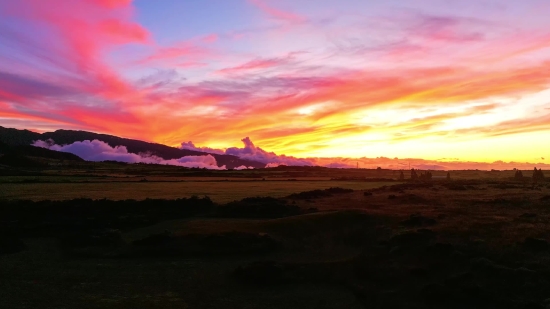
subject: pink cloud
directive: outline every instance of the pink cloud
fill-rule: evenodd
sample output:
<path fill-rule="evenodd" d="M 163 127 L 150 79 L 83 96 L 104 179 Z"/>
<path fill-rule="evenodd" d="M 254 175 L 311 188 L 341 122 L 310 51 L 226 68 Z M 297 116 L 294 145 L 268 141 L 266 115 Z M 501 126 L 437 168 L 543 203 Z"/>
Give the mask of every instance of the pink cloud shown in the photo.
<path fill-rule="evenodd" d="M 111 9 L 116 8 L 129 6 L 132 2 L 134 0 L 86 0 L 88 1 L 96 3 L 103 6 Z"/>
<path fill-rule="evenodd" d="M 160 60 L 168 60 L 175 59 L 187 56 L 201 55 L 205 50 L 199 47 L 188 44 L 184 44 L 183 46 L 165 47 L 157 50 L 150 56 L 146 58 L 143 62 L 146 62 Z"/>
<path fill-rule="evenodd" d="M 291 23 L 301 23 L 306 21 L 307 19 L 303 17 L 293 13 L 277 9 L 268 5 L 262 0 L 249 0 L 250 2 L 271 18 L 274 19 L 283 21 Z"/>
<path fill-rule="evenodd" d="M 205 152 L 213 154 L 225 154 L 225 151 L 221 149 L 216 149 L 208 147 L 196 147 L 193 142 L 189 141 L 190 142 L 182 142 L 180 148 L 181 149 L 191 150 L 196 151 Z"/>
<path fill-rule="evenodd" d="M 107 34 L 116 37 L 121 38 L 123 43 L 126 42 L 138 42 L 145 43 L 149 36 L 149 32 L 137 24 L 125 23 L 115 19 L 103 21 L 100 25 L 101 30 Z"/>
<path fill-rule="evenodd" d="M 80 77 L 81 87 L 85 90 L 110 97 L 116 94 L 127 94 L 132 89 L 117 72 L 102 60 L 102 55 L 106 52 L 125 44 L 132 43 L 145 43 L 149 37 L 148 31 L 132 20 L 133 13 L 130 1 L 107 1 L 91 0 L 75 5 L 72 0 L 53 0 L 44 5 L 44 1 L 36 0 L 22 0 L 10 3 L 7 7 L 7 11 L 10 16 L 19 18 L 37 26 L 50 33 L 52 42 L 53 48 L 46 47 L 45 51 L 51 51 L 57 53 L 53 58 L 60 58 L 68 60 L 60 67 L 54 67 L 56 71 L 63 70 Z M 24 51 L 30 54 L 35 54 L 31 49 L 42 46 L 28 46 L 29 49 Z"/>
<path fill-rule="evenodd" d="M 182 63 L 200 63 L 200 60 L 205 58 L 214 56 L 216 55 L 214 51 L 206 46 L 217 41 L 219 39 L 219 35 L 215 33 L 200 37 L 197 37 L 170 45 L 166 46 L 155 46 L 150 55 L 136 62 L 138 64 L 145 65 L 163 63 L 170 66 L 174 65 L 178 65 L 176 61 L 182 60 L 182 58 L 188 60 Z"/>
<path fill-rule="evenodd" d="M 220 37 L 216 34 L 212 34 L 208 35 L 202 38 L 202 41 L 209 43 L 211 43 L 216 42 L 219 38 Z"/>
<path fill-rule="evenodd" d="M 217 71 L 217 73 L 224 74 L 236 74 L 245 72 L 253 70 L 265 69 L 275 67 L 289 63 L 289 58 L 273 58 L 271 59 L 256 59 L 234 67 L 225 68 Z"/>

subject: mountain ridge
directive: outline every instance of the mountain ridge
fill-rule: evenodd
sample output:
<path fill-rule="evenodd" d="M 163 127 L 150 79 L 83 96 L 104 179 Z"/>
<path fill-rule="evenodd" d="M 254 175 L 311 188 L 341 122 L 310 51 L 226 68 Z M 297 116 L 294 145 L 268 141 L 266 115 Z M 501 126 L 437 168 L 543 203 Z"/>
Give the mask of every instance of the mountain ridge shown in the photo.
<path fill-rule="evenodd" d="M 167 160 L 176 159 L 187 156 L 199 156 L 211 154 L 215 158 L 219 167 L 225 165 L 229 170 L 243 165 L 249 167 L 262 168 L 266 165 L 260 162 L 242 159 L 236 156 L 221 154 L 216 154 L 177 148 L 161 144 L 147 142 L 139 140 L 124 138 L 112 135 L 98 133 L 86 131 L 68 130 L 61 129 L 51 132 L 38 133 L 27 130 L 22 130 L 11 128 L 7 128 L 0 126 L 0 142 L 13 146 L 30 145 L 37 140 L 45 140 L 52 139 L 55 143 L 60 145 L 71 144 L 78 141 L 91 140 L 97 139 L 106 143 L 112 147 L 121 146 L 125 146 L 129 152 L 138 154 L 141 153 L 149 153 Z"/>

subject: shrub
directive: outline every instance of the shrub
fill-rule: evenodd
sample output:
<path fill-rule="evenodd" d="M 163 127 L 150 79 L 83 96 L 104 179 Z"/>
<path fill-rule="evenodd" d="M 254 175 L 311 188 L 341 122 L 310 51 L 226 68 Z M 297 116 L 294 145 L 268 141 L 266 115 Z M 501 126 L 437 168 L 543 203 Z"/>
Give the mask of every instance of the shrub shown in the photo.
<path fill-rule="evenodd" d="M 315 190 L 296 193 L 290 195 L 289 198 L 294 199 L 311 199 L 325 197 L 329 197 L 333 195 L 334 194 L 339 194 L 350 193 L 354 191 L 351 189 L 347 189 L 336 187 L 332 187 L 327 189 L 321 190 Z"/>
<path fill-rule="evenodd" d="M 270 197 L 254 197 L 252 198 L 246 198 L 242 200 L 229 203 L 223 206 L 218 207 L 216 211 L 216 215 L 221 217 L 242 218 L 277 218 L 301 214 L 301 209 L 297 206 L 289 205 L 283 200 Z"/>

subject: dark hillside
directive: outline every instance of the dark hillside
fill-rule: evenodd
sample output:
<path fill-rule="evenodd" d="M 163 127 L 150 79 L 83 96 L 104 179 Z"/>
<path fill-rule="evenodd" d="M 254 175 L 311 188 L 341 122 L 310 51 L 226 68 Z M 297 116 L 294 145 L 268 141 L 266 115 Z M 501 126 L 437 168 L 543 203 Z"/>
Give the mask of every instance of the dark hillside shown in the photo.
<path fill-rule="evenodd" d="M 4 143 L 0 142 L 0 164 L 16 167 L 42 167 L 46 165 L 40 160 L 42 159 L 62 161 L 85 161 L 81 158 L 71 153 L 62 152 L 26 145 L 11 146 Z"/>
<path fill-rule="evenodd" d="M 28 145 L 23 145 L 19 146 L 14 146 L 12 152 L 30 157 L 36 157 L 49 159 L 60 160 L 83 161 L 85 161 L 78 156 L 71 153 L 56 151 L 34 146 Z"/>
<path fill-rule="evenodd" d="M 10 145 L 28 145 L 37 140 L 44 140 L 51 139 L 60 145 L 73 143 L 77 141 L 92 140 L 97 139 L 105 142 L 113 147 L 122 145 L 127 147 L 128 151 L 134 153 L 149 153 L 163 158 L 167 160 L 180 158 L 184 156 L 188 156 L 207 155 L 203 152 L 184 150 L 160 144 L 152 143 L 109 135 L 83 131 L 63 130 L 58 130 L 54 132 L 36 133 L 26 130 L 19 130 L 0 127 L 0 141 Z M 265 164 L 258 162 L 248 160 L 244 160 L 232 155 L 224 155 L 212 154 L 216 159 L 219 166 L 225 165 L 230 169 L 243 165 L 258 168 L 264 168 Z"/>
<path fill-rule="evenodd" d="M 40 134 L 26 130 L 19 130 L 11 128 L 5 128 L 0 126 L 0 142 L 10 145 L 28 145 L 32 143 L 32 141 L 42 138 Z"/>

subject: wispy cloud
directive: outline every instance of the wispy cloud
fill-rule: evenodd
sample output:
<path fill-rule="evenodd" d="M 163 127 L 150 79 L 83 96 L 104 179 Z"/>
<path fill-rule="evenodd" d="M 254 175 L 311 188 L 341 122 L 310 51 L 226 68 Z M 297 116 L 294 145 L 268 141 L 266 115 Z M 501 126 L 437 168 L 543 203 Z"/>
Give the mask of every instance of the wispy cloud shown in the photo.
<path fill-rule="evenodd" d="M 218 73 L 223 74 L 235 74 L 257 70 L 266 69 L 288 64 L 291 62 L 291 58 L 287 57 L 282 58 L 260 59 L 255 59 L 234 67 L 225 68 L 217 71 Z"/>
<path fill-rule="evenodd" d="M 304 17 L 291 12 L 278 9 L 272 6 L 267 4 L 265 0 L 250 0 L 248 1 L 258 8 L 272 19 L 278 20 L 291 23 L 301 23 L 306 21 L 307 19 Z"/>

